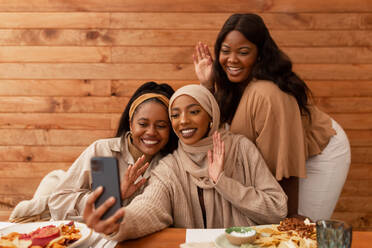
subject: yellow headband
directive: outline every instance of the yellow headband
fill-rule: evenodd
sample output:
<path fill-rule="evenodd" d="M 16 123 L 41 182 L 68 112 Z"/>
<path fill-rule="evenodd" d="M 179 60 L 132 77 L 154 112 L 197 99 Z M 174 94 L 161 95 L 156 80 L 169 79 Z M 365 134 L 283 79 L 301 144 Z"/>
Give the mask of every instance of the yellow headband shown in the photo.
<path fill-rule="evenodd" d="M 151 93 L 147 93 L 140 96 L 136 99 L 135 99 L 131 105 L 129 112 L 129 119 L 131 122 L 134 112 L 139 105 L 145 101 L 151 98 L 155 98 L 159 100 L 164 103 L 168 110 L 169 103 L 169 99 L 165 96 L 161 94 Z"/>

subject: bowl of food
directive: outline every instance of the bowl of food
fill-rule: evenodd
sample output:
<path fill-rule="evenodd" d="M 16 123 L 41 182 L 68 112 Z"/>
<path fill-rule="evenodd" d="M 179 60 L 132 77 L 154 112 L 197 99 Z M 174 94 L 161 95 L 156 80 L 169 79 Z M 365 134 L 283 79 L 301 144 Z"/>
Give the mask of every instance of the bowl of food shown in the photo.
<path fill-rule="evenodd" d="M 246 243 L 252 243 L 255 241 L 256 237 L 257 234 L 255 230 L 249 227 L 230 227 L 225 229 L 225 234 L 227 239 L 231 244 L 239 246 Z"/>

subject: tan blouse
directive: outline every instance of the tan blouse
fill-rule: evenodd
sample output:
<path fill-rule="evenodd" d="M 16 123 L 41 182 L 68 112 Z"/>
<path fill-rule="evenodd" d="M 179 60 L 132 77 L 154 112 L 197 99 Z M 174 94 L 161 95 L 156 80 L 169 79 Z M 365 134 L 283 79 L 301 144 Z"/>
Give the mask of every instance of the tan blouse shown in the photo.
<path fill-rule="evenodd" d="M 70 219 L 81 220 L 86 201 L 91 190 L 92 179 L 91 178 L 90 159 L 95 156 L 115 156 L 118 160 L 120 178 L 122 178 L 129 164 L 134 164 L 134 160 L 128 149 L 128 145 L 127 138 L 111 138 L 109 139 L 103 139 L 96 141 L 87 148 L 72 165 L 67 172 L 66 176 L 61 180 L 54 193 L 49 198 L 48 204 L 52 219 L 57 220 Z M 157 165 L 157 163 L 161 156 L 158 153 L 152 160 L 149 167 L 144 174 L 143 177 L 148 178 L 152 169 Z M 142 188 L 136 192 L 134 194 L 130 199 L 123 200 L 122 205 L 125 206 L 136 196 L 142 193 L 144 185 Z M 140 175 L 139 181 L 142 177 Z"/>
<path fill-rule="evenodd" d="M 291 176 L 306 177 L 306 160 L 310 157 L 319 154 L 327 145 L 331 136 L 335 135 L 335 131 L 332 127 L 331 118 L 315 106 L 310 106 L 311 115 L 312 119 L 310 123 L 307 117 L 301 117 L 300 110 L 295 98 L 279 89 L 279 87 L 270 81 L 256 80 L 249 83 L 244 92 L 231 124 L 230 130 L 234 133 L 243 134 L 256 144 L 256 145 L 261 152 L 269 168 L 278 181 L 285 177 L 287 178 Z"/>

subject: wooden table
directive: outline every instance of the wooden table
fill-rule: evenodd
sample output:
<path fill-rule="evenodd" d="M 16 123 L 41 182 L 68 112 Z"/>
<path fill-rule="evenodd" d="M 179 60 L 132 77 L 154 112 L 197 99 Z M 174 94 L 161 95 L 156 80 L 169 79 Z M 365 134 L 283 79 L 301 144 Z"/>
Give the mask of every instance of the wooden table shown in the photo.
<path fill-rule="evenodd" d="M 185 242 L 186 233 L 186 229 L 176 228 L 168 228 L 161 231 L 139 239 L 135 240 L 128 241 L 122 242 L 118 244 L 117 248 L 142 248 L 146 247 L 157 248 L 179 248 L 179 245 Z M 372 232 L 367 232 L 353 231 L 352 244 L 352 248 L 368 248 L 372 247 Z"/>

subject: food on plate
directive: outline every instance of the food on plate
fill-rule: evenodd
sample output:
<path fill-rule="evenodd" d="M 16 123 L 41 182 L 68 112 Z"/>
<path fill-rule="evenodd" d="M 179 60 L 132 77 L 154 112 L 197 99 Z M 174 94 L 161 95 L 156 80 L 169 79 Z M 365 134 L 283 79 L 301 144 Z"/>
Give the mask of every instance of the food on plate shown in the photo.
<path fill-rule="evenodd" d="M 315 223 L 311 223 L 307 218 L 305 221 L 295 218 L 288 218 L 282 221 L 281 221 L 280 225 L 273 225 L 270 227 L 261 228 L 263 227 L 251 227 L 257 231 L 256 239 L 250 244 L 242 244 L 240 248 L 254 248 L 258 247 L 273 248 L 317 248 L 316 235 L 316 228 Z"/>
<path fill-rule="evenodd" d="M 250 243 L 254 241 L 255 240 L 256 232 L 255 230 L 249 227 L 232 227 L 225 229 L 225 234 L 227 239 L 231 244 L 236 245 L 240 245 L 246 243 Z"/>
<path fill-rule="evenodd" d="M 79 229 L 75 227 L 73 220 L 71 222 L 57 226 L 51 225 L 40 227 L 33 231 L 29 233 L 23 233 L 13 232 L 1 237 L 0 240 L 0 248 L 63 248 L 67 247 L 81 238 L 82 236 Z"/>

